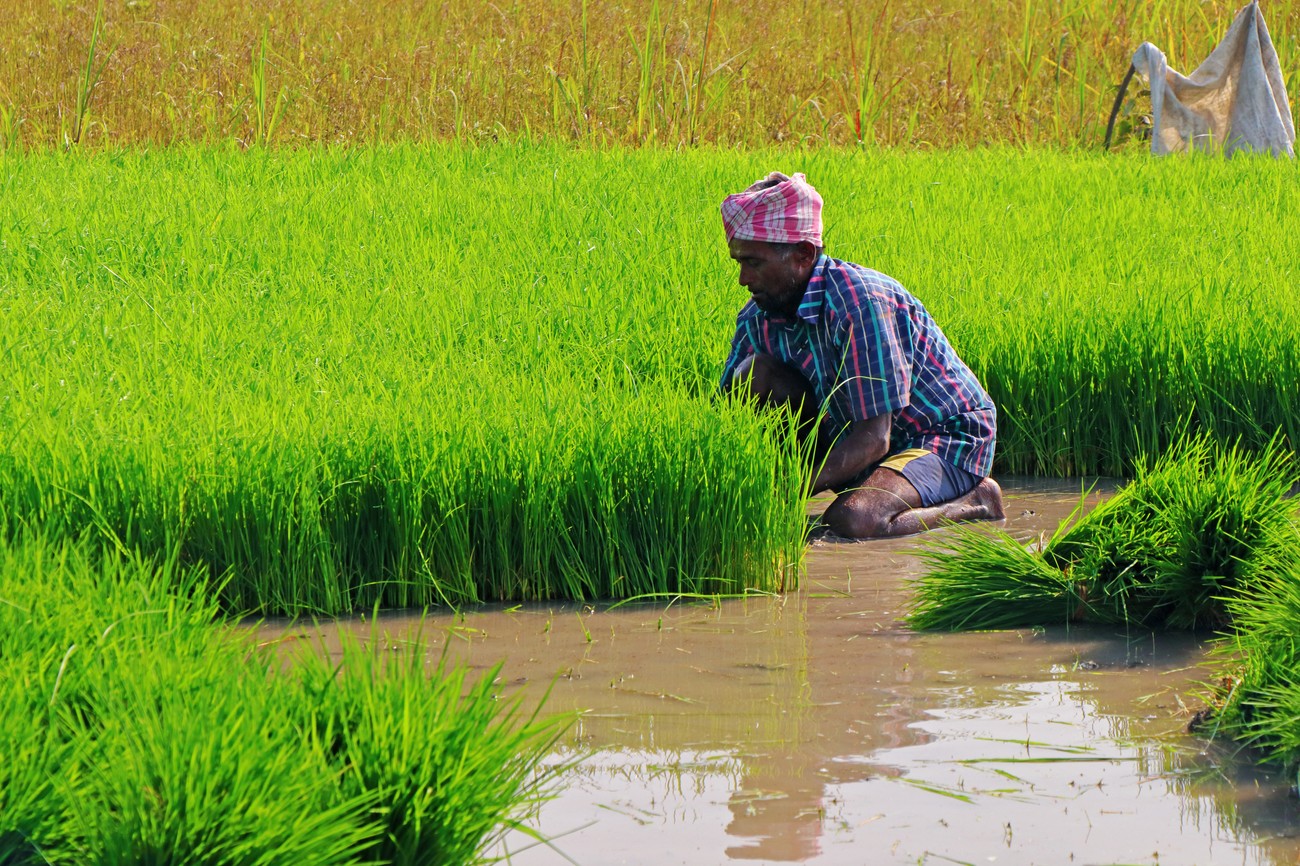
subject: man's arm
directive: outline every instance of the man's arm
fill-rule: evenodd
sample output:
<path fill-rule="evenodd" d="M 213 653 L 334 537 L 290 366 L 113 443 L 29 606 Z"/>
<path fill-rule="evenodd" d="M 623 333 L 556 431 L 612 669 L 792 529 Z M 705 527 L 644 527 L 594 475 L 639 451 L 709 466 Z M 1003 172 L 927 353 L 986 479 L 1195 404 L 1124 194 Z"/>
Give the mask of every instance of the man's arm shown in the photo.
<path fill-rule="evenodd" d="M 813 493 L 839 488 L 846 484 L 870 466 L 888 455 L 893 413 L 883 413 L 862 421 L 853 422 L 828 452 L 813 484 Z"/>

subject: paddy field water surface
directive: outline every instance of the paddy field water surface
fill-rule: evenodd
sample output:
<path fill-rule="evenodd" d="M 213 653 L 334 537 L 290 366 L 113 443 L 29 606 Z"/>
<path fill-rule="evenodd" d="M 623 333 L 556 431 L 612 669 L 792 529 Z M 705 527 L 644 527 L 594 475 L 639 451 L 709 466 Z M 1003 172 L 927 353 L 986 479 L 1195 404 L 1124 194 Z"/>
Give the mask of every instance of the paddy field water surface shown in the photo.
<path fill-rule="evenodd" d="M 502 661 L 501 685 L 534 696 L 550 686 L 549 707 L 583 713 L 551 760 L 582 758 L 534 820 L 555 849 L 516 835 L 497 850 L 520 864 L 763 862 L 1291 864 L 1300 853 L 1300 809 L 1288 794 L 1289 776 L 1257 767 L 1230 742 L 1185 733 L 1203 683 L 1214 671 L 1205 665 L 1210 635 L 1092 626 L 959 634 L 914 633 L 900 622 L 921 564 L 916 549 L 944 542 L 942 530 L 916 539 L 856 544 L 816 543 L 807 555 L 809 573 L 799 593 L 664 606 L 532 605 L 417 617 L 382 612 L 377 622 L 342 621 L 311 627 L 262 624 L 260 638 L 295 644 L 323 639 L 327 651 L 339 632 L 379 630 L 393 652 L 412 649 L 418 632 L 430 659 L 446 651 L 483 671 Z M 1007 530 L 1028 542 L 1053 529 L 1085 495 L 1081 481 L 1009 480 Z M 1092 504 L 1115 488 L 1090 483 Z"/>

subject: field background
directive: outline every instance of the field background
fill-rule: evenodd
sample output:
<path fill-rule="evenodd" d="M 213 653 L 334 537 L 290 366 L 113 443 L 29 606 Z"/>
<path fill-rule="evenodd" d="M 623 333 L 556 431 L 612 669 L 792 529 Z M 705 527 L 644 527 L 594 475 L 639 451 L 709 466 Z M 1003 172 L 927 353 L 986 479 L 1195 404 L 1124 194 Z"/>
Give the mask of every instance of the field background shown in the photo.
<path fill-rule="evenodd" d="M 715 400 L 716 377 L 743 296 L 721 240 L 717 202 L 773 168 L 804 171 L 825 196 L 829 252 L 888 272 L 923 299 L 999 404 L 999 474 L 1124 475 L 1187 429 L 1257 448 L 1277 436 L 1296 444 L 1300 323 L 1291 300 L 1297 244 L 1277 219 L 1294 207 L 1293 162 L 1148 159 L 1141 133 L 1149 103 L 1135 85 L 1121 113 L 1118 153 L 1099 152 L 1106 116 L 1133 49 L 1149 38 L 1189 73 L 1223 34 L 1236 4 L 1190 2 L 776 4 L 701 2 L 273 2 L 243 5 L 182 0 L 24 1 L 0 22 L 0 346 L 4 411 L 0 416 L 0 532 L 100 537 L 112 546 L 174 553 L 224 576 L 227 608 L 290 611 L 564 596 L 578 598 L 790 588 L 797 579 L 804 529 L 801 467 L 771 422 Z M 1297 60 L 1293 5 L 1265 7 L 1284 71 Z"/>
<path fill-rule="evenodd" d="M 574 149 L 559 145 L 446 145 L 242 152 L 228 145 L 134 153 L 13 155 L 0 160 L 0 246 L 6 262 L 1 289 L 0 519 L 8 532 L 95 533 L 128 546 L 173 550 L 241 576 L 228 587 L 231 607 L 285 610 L 563 596 L 582 598 L 793 586 L 804 522 L 798 463 L 746 408 L 715 401 L 716 380 L 744 293 L 724 249 L 717 201 L 773 167 L 806 171 L 825 195 L 828 251 L 895 275 L 927 304 L 999 405 L 998 473 L 1125 475 L 1187 428 L 1259 447 L 1277 433 L 1297 442 L 1300 324 L 1293 298 L 1298 241 L 1275 216 L 1298 207 L 1291 161 L 1164 160 L 1085 153 L 822 151 L 808 153 Z"/>
<path fill-rule="evenodd" d="M 16 0 L 0 21 L 0 146 L 111 146 L 235 140 L 245 145 L 453 140 L 464 142 L 547 138 L 596 144 L 877 145 L 931 148 L 998 143 L 1067 147 L 1100 145 L 1116 88 L 1138 44 L 1151 40 L 1168 55 L 1172 67 L 1189 74 L 1217 42 L 1241 3 L 1195 0 L 1051 0 L 818 2 L 633 0 L 619 4 L 569 0 L 439 0 L 272 0 L 244 3 L 191 0 L 105 0 L 97 27 L 97 5 L 87 0 Z M 1281 0 L 1263 6 L 1292 95 L 1300 5 Z M 1135 83 L 1121 120 L 1121 139 L 1150 109 Z"/>

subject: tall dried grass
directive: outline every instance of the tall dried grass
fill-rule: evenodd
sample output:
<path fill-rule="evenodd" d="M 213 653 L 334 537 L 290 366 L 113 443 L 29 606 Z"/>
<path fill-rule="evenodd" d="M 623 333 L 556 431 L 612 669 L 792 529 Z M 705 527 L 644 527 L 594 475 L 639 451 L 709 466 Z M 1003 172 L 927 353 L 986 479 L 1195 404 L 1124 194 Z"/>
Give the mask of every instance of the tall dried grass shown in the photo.
<path fill-rule="evenodd" d="M 1240 4 L 1191 0 L 1084 0 L 1080 2 L 874 0 L 869 4 L 634 0 L 619 4 L 572 0 L 506 0 L 498 3 L 416 0 L 275 0 L 259 4 L 189 0 L 110 0 L 98 35 L 91 0 L 24 0 L 0 19 L 0 133 L 35 147 L 60 146 L 81 121 L 87 146 L 229 140 L 279 143 L 520 138 L 630 143 L 754 145 L 781 142 L 943 147 L 1001 142 L 1071 147 L 1099 144 L 1115 89 L 1137 44 L 1148 39 L 1164 48 L 1176 68 L 1191 68 L 1214 46 Z M 1279 0 L 1266 9 L 1284 70 L 1294 67 L 1298 4 Z M 89 117 L 78 115 L 78 79 L 94 38 L 118 48 L 104 63 Z"/>

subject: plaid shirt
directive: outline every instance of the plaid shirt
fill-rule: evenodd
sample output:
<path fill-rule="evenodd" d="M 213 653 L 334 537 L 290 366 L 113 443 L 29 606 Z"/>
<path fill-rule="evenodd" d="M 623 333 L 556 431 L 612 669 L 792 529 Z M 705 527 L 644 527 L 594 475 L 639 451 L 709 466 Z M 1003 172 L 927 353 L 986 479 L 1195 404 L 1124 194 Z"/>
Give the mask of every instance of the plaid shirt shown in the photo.
<path fill-rule="evenodd" d="M 757 353 L 770 355 L 802 372 L 824 406 L 837 434 L 850 423 L 889 412 L 893 416 L 889 454 L 920 447 L 981 478 L 991 474 L 996 434 L 996 409 L 971 370 L 963 363 L 924 306 L 894 279 L 873 270 L 822 255 L 816 264 L 795 317 L 765 313 L 751 301 L 742 308 L 722 379 L 724 389 L 741 361 Z"/>

